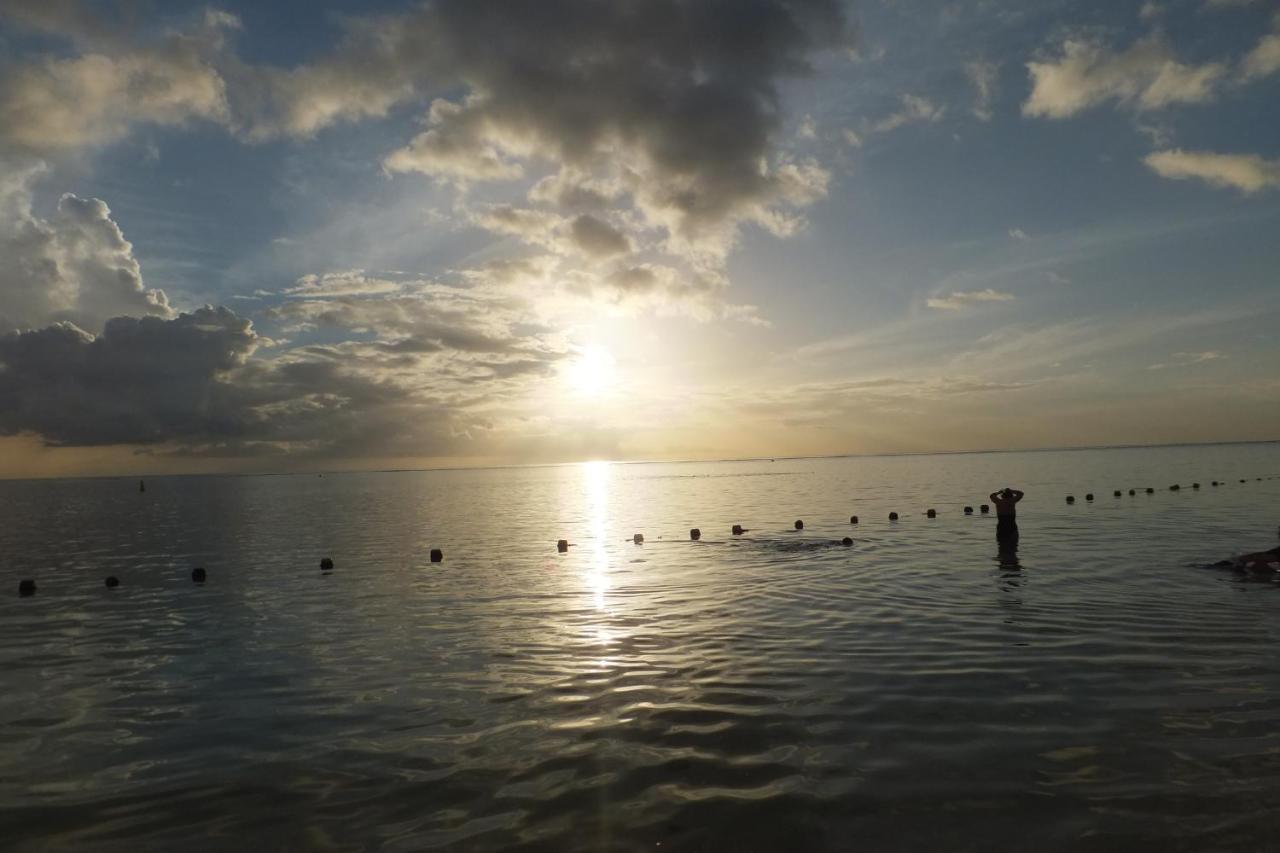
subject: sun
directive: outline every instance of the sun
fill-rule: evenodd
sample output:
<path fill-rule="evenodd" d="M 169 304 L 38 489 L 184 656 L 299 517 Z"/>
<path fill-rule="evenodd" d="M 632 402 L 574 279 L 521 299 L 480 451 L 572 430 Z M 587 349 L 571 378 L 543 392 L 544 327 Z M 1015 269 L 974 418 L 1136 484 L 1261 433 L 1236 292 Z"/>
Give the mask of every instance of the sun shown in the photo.
<path fill-rule="evenodd" d="M 594 397 L 603 396 L 614 388 L 616 381 L 616 360 L 606 349 L 593 345 L 588 345 L 580 348 L 574 357 L 567 363 L 564 375 L 570 389 L 582 395 Z"/>

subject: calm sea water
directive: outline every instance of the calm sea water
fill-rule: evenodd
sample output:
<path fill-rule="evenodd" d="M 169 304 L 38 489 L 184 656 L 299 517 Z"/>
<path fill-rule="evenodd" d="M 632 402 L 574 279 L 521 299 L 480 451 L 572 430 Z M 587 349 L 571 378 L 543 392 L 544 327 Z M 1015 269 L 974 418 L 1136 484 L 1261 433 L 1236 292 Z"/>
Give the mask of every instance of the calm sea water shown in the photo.
<path fill-rule="evenodd" d="M 548 850 L 1259 850 L 1280 835 L 1280 585 L 1197 568 L 1229 554 L 1275 546 L 1280 515 L 1280 444 L 706 464 L 608 465 L 473 471 L 149 479 L 142 495 L 135 480 L 0 482 L 0 839 L 12 851 L 529 849 Z M 994 518 L 960 513 L 1005 484 L 1025 489 L 1018 553 L 997 553 Z M 21 577 L 38 580 L 35 597 L 16 596 Z M 198 564 L 210 575 L 203 587 L 188 578 Z M 577 543 L 561 556 L 556 539 Z"/>

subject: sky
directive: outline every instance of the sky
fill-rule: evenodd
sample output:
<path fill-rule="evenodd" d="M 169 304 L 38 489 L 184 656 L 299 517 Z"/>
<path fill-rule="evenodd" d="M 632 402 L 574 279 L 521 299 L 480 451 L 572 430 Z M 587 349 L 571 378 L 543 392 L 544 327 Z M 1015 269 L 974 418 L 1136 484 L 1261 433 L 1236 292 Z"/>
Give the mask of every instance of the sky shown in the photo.
<path fill-rule="evenodd" d="M 221 2 L 0 0 L 0 476 L 284 471 L 907 452 L 1280 439 L 1280 4 L 1272 0 L 955 0 L 538 0 Z"/>

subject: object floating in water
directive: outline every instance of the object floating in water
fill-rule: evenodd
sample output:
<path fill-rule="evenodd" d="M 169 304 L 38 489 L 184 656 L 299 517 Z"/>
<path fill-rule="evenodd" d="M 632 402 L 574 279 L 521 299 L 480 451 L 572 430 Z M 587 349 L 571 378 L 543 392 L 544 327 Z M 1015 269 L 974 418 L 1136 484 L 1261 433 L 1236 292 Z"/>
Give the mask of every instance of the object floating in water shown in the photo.
<path fill-rule="evenodd" d="M 429 558 L 431 563 L 436 563 L 443 562 L 443 553 L 441 549 L 435 548 L 430 550 Z"/>
<path fill-rule="evenodd" d="M 334 561 L 330 558 L 326 557 L 321 559 L 320 564 L 320 569 L 324 571 L 328 571 L 334 569 Z"/>
<path fill-rule="evenodd" d="M 115 576 L 109 576 L 105 578 L 105 586 L 110 589 L 118 587 L 120 583 L 119 579 Z"/>
<path fill-rule="evenodd" d="M 20 596 L 32 596 L 36 591 L 36 582 L 32 579 L 24 579 L 19 581 L 18 591 Z"/>
<path fill-rule="evenodd" d="M 191 577 L 192 581 L 196 583 L 204 583 L 207 578 L 207 573 L 205 569 L 200 567 L 198 567 L 192 570 Z"/>

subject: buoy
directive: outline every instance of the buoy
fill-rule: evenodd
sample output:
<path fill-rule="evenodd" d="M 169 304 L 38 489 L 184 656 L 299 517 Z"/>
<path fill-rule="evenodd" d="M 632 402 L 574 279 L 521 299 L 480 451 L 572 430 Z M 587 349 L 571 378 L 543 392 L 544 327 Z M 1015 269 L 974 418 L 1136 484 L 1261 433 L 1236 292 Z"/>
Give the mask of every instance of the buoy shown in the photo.
<path fill-rule="evenodd" d="M 334 563 L 332 559 L 325 557 L 320 562 L 320 569 L 324 571 L 331 571 L 334 567 Z"/>
<path fill-rule="evenodd" d="M 118 578 L 114 576 L 109 576 L 105 578 L 105 586 L 110 589 L 115 588 L 119 586 L 120 582 Z"/>
<path fill-rule="evenodd" d="M 796 520 L 794 523 L 795 530 L 804 530 L 804 522 L 801 520 Z"/>
<path fill-rule="evenodd" d="M 1145 491 L 1148 494 L 1154 494 L 1154 488 L 1150 487 L 1147 487 Z"/>
<path fill-rule="evenodd" d="M 633 544 L 639 545 L 644 543 L 644 537 L 642 533 L 637 533 L 633 535 Z"/>
<path fill-rule="evenodd" d="M 438 563 L 443 561 L 443 553 L 441 549 L 435 548 L 430 551 L 429 559 L 433 563 Z"/>
<path fill-rule="evenodd" d="M 196 583 L 205 583 L 207 576 L 206 569 L 199 567 L 192 570 L 191 577 L 192 581 Z"/>
<path fill-rule="evenodd" d="M 841 544 L 846 547 L 853 546 L 853 540 L 849 537 L 845 537 L 841 540 Z"/>
<path fill-rule="evenodd" d="M 969 515 L 973 514 L 974 510 L 972 506 L 965 506 L 963 509 L 964 514 Z"/>
<path fill-rule="evenodd" d="M 988 514 L 990 510 L 990 506 L 986 504 L 982 504 L 979 508 L 980 513 L 984 514 Z"/>
<path fill-rule="evenodd" d="M 1093 501 L 1094 499 L 1094 494 L 1092 493 L 1087 493 L 1086 496 L 1086 501 Z"/>
<path fill-rule="evenodd" d="M 1215 480 L 1211 482 L 1211 486 L 1215 487 L 1219 486 L 1219 482 Z"/>
<path fill-rule="evenodd" d="M 1201 487 L 1200 483 L 1196 482 L 1193 482 L 1192 487 L 1194 489 L 1200 489 Z"/>
<path fill-rule="evenodd" d="M 145 484 L 144 480 L 139 480 L 139 492 L 141 493 L 146 491 Z"/>
<path fill-rule="evenodd" d="M 701 534 L 700 529 L 696 528 L 692 528 L 689 533 L 691 541 L 696 541 L 700 540 Z"/>
<path fill-rule="evenodd" d="M 567 552 L 569 545 L 568 541 L 563 539 L 557 540 L 557 548 L 558 552 L 563 553 Z"/>
<path fill-rule="evenodd" d="M 745 532 L 743 527 L 738 524 L 732 525 L 731 531 L 733 535 L 741 535 Z"/>
<path fill-rule="evenodd" d="M 889 521 L 897 521 L 899 517 L 897 512 L 889 512 Z"/>
<path fill-rule="evenodd" d="M 1115 490 L 1113 494 L 1114 494 L 1114 497 L 1121 497 L 1123 493 L 1119 490 Z"/>
<path fill-rule="evenodd" d="M 18 590 L 20 596 L 32 596 L 36 591 L 36 585 L 34 579 L 24 579 L 19 581 Z"/>
<path fill-rule="evenodd" d="M 849 522 L 851 525 L 855 525 L 859 523 L 859 519 L 857 515 L 852 515 Z"/>
<path fill-rule="evenodd" d="M 936 518 L 937 514 L 935 509 L 930 508 L 926 512 L 926 516 L 929 518 Z"/>
<path fill-rule="evenodd" d="M 1243 478 L 1238 481 L 1241 483 L 1245 483 L 1246 481 L 1246 479 L 1243 479 Z"/>
<path fill-rule="evenodd" d="M 1169 486 L 1169 491 L 1179 491 L 1180 489 L 1180 485 L 1176 484 Z"/>
<path fill-rule="evenodd" d="M 1066 496 L 1066 503 L 1070 504 L 1074 504 L 1075 500 L 1074 496 L 1070 495 Z"/>
<path fill-rule="evenodd" d="M 1136 493 L 1134 489 L 1129 489 L 1128 494 L 1133 497 Z"/>

